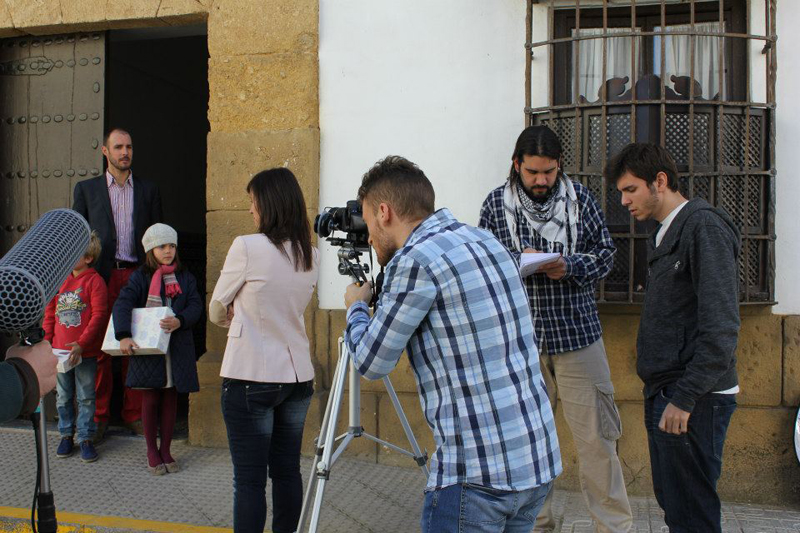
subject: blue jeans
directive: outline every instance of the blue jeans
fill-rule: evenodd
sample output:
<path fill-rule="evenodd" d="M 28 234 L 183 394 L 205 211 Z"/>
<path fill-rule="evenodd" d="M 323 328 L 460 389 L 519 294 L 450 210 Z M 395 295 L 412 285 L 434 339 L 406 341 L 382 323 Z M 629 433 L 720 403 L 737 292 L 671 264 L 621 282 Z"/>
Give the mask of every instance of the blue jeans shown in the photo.
<path fill-rule="evenodd" d="M 58 426 L 61 437 L 69 437 L 74 436 L 77 425 L 77 443 L 93 439 L 96 431 L 96 424 L 94 420 L 95 408 L 95 379 L 97 368 L 97 358 L 83 358 L 80 364 L 66 373 L 57 373 L 57 410 L 59 417 Z M 74 402 L 77 396 L 78 408 L 77 424 L 76 425 Z"/>
<path fill-rule="evenodd" d="M 721 473 L 723 448 L 727 430 L 731 417 L 737 405 L 735 395 L 708 394 L 698 399 L 689 419 L 687 433 L 676 435 L 663 432 L 657 427 L 674 388 L 668 387 L 655 396 L 645 400 L 645 424 L 647 432 L 655 497 L 665 513 L 665 521 L 671 533 L 721 533 L 721 508 L 716 486 Z"/>
<path fill-rule="evenodd" d="M 492 533 L 496 532 L 527 533 L 533 530 L 536 518 L 552 486 L 552 482 L 535 488 L 521 491 L 506 491 L 470 484 L 453 485 L 425 493 L 424 504 L 421 522 L 422 533 Z"/>
<path fill-rule="evenodd" d="M 291 533 L 296 530 L 302 505 L 302 478 L 300 472 L 300 452 L 306 415 L 313 392 L 313 381 L 298 383 L 260 383 L 225 378 L 223 382 L 221 400 L 222 412 L 226 427 L 234 474 L 234 501 L 233 524 L 235 533 L 262 533 L 266 522 L 266 490 L 267 474 L 272 481 L 273 522 L 272 529 L 273 533 Z"/>

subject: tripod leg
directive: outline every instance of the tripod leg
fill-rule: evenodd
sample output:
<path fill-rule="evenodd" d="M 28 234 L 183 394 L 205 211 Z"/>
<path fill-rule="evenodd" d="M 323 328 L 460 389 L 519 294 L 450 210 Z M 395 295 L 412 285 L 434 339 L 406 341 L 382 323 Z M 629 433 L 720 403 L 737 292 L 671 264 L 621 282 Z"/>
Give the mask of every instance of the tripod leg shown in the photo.
<path fill-rule="evenodd" d="M 349 358 L 349 352 L 342 353 L 340 344 L 340 354 L 334 381 L 326 410 L 326 419 L 323 423 L 325 431 L 320 436 L 320 442 L 317 446 L 322 448 L 322 456 L 315 459 L 316 465 L 316 471 L 311 474 L 315 477 L 314 484 L 316 489 L 313 506 L 311 510 L 311 520 L 308 533 L 316 533 L 318 526 L 321 507 L 323 501 L 325 485 L 330 475 L 331 460 L 335 444 L 335 433 L 343 396 Z M 306 503 L 301 511 L 301 520 L 298 526 L 298 532 L 302 532 L 308 511 Z M 309 479 L 309 494 L 311 487 L 312 479 Z"/>
<path fill-rule="evenodd" d="M 335 388 L 339 381 L 339 377 L 344 367 L 339 360 L 335 369 L 332 381 L 332 387 L 328 397 L 324 414 L 315 447 L 315 452 L 303 502 L 299 521 L 297 531 L 303 531 L 307 517 L 310 502 L 315 490 L 317 482 L 317 468 L 319 463 L 322 458 L 325 447 L 330 444 L 333 447 L 333 442 L 328 443 L 325 439 L 330 418 L 333 403 L 332 400 L 337 397 Z"/>
<path fill-rule="evenodd" d="M 403 410 L 393 386 L 388 376 L 385 376 L 383 381 L 404 431 L 413 451 L 414 459 L 426 477 L 429 475 L 427 464 L 427 453 L 423 453 L 419 446 Z"/>

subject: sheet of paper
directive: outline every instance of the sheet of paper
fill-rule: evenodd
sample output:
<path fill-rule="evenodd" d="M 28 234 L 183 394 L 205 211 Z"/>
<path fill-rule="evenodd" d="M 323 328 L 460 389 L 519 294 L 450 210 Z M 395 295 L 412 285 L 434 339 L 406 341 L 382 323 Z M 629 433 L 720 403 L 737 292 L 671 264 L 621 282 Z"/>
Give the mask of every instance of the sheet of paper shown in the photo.
<path fill-rule="evenodd" d="M 520 270 L 522 277 L 530 276 L 538 270 L 540 266 L 556 261 L 562 255 L 558 253 L 522 253 L 520 257 Z"/>

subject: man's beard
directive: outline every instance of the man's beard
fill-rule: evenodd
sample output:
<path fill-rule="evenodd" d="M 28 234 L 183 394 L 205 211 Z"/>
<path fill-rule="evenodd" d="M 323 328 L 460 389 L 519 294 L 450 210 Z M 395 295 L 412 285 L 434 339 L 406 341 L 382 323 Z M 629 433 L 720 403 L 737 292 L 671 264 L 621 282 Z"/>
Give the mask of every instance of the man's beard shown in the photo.
<path fill-rule="evenodd" d="M 373 247 L 376 253 L 378 262 L 380 265 L 385 267 L 397 251 L 397 249 L 386 234 L 379 230 L 373 234 Z"/>
<path fill-rule="evenodd" d="M 128 159 L 126 162 L 122 163 L 118 160 L 109 159 L 109 164 L 115 168 L 115 169 L 123 171 L 128 170 L 130 169 L 131 165 L 131 159 Z"/>
<path fill-rule="evenodd" d="M 522 188 L 526 195 L 533 201 L 539 203 L 544 203 L 551 197 L 555 190 L 558 183 L 557 181 L 551 186 L 546 188 L 546 191 L 542 193 L 535 193 L 529 188 L 523 184 Z"/>

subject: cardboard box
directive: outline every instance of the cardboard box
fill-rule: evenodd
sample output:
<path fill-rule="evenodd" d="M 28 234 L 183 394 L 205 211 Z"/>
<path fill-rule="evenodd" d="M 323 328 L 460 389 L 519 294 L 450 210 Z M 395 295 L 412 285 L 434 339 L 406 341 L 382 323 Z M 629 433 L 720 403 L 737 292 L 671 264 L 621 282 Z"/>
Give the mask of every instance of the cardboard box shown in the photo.
<path fill-rule="evenodd" d="M 58 357 L 57 371 L 60 373 L 65 373 L 82 363 L 82 358 L 79 358 L 77 364 L 71 365 L 68 361 L 70 353 L 70 350 L 52 349 L 53 353 Z"/>
<path fill-rule="evenodd" d="M 151 307 L 149 308 L 137 308 L 132 310 L 132 322 L 131 326 L 134 341 L 139 347 L 133 355 L 165 354 L 168 349 L 171 334 L 163 330 L 159 324 L 160 320 L 175 315 L 170 307 Z M 102 346 L 102 351 L 113 356 L 125 355 L 120 351 L 120 342 L 115 338 L 114 321 L 111 317 Z"/>

